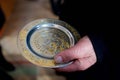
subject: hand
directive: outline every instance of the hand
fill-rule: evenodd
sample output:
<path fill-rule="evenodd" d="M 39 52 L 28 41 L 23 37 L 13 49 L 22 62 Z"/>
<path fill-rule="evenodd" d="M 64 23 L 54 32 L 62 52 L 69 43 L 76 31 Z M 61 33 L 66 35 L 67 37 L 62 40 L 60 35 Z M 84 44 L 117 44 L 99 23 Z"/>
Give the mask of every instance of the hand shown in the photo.
<path fill-rule="evenodd" d="M 63 63 L 71 61 L 73 61 L 73 63 L 67 66 L 60 68 L 56 68 L 56 70 L 61 71 L 67 72 L 78 71 L 86 70 L 87 69 L 91 66 L 96 63 L 97 59 L 96 58 L 95 52 L 93 48 L 92 44 L 88 36 L 84 36 L 86 37 L 81 38 L 76 45 L 62 52 L 58 53 L 55 57 L 56 64 L 57 63 Z"/>

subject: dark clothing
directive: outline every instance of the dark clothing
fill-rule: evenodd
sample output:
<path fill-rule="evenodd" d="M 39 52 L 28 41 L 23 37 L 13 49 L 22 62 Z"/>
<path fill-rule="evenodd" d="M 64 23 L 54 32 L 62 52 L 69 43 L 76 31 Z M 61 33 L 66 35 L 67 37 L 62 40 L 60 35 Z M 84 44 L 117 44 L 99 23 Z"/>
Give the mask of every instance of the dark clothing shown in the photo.
<path fill-rule="evenodd" d="M 6 72 L 10 71 L 14 71 L 15 69 L 15 67 L 10 63 L 6 60 L 2 52 L 2 48 L 0 44 L 0 80 L 13 80 L 13 78 Z M 1 30 L 5 22 L 5 16 L 1 7 L 0 5 L 0 30 Z"/>
<path fill-rule="evenodd" d="M 3 12 L 0 6 L 0 29 L 1 29 L 5 21 L 5 17 Z"/>
<path fill-rule="evenodd" d="M 120 61 L 118 56 L 119 52 L 119 47 L 118 47 L 120 42 L 118 38 L 119 34 L 118 23 L 119 18 L 118 17 L 119 11 L 118 6 L 118 2 L 108 1 L 91 1 L 69 0 L 64 0 L 64 2 L 62 5 L 60 15 L 60 19 L 68 23 L 72 26 L 76 28 L 79 32 L 82 38 L 83 37 L 86 35 L 89 37 L 92 43 L 97 56 L 97 63 L 85 71 L 80 72 L 64 73 L 59 73 L 58 71 L 58 74 L 61 74 L 66 76 L 68 80 L 120 80 L 119 74 L 120 68 Z"/>

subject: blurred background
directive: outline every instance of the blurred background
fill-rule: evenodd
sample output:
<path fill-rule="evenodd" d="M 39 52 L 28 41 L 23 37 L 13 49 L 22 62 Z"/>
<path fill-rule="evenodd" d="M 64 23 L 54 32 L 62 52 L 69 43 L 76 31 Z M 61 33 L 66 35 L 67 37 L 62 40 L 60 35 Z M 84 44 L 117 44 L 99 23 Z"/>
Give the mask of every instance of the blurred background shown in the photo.
<path fill-rule="evenodd" d="M 53 18 L 58 19 L 58 17 L 57 15 L 53 13 L 51 6 L 50 0 L 0 0 L 0 80 L 66 80 L 65 77 L 61 76 L 62 75 L 57 75 L 53 69 L 42 68 L 35 65 L 29 62 L 22 56 L 17 47 L 17 35 L 20 29 L 24 27 L 24 25 L 25 25 L 30 22 L 36 19 L 45 18 Z"/>

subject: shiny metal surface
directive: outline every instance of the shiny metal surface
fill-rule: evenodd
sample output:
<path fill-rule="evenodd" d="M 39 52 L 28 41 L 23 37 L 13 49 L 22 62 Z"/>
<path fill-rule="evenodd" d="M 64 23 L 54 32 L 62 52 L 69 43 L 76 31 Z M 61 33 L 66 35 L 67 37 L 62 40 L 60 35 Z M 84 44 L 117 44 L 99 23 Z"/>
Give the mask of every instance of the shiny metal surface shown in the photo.
<path fill-rule="evenodd" d="M 72 46 L 74 46 L 76 42 L 80 39 L 80 36 L 78 32 L 72 27 L 66 23 L 62 21 L 53 19 L 40 19 L 33 21 L 29 23 L 19 32 L 18 39 L 18 46 L 23 56 L 28 60 L 34 64 L 35 64 L 42 67 L 50 67 L 48 68 L 62 67 L 71 64 L 72 62 L 61 64 L 56 64 L 54 60 L 54 56 L 60 52 L 71 47 Z"/>

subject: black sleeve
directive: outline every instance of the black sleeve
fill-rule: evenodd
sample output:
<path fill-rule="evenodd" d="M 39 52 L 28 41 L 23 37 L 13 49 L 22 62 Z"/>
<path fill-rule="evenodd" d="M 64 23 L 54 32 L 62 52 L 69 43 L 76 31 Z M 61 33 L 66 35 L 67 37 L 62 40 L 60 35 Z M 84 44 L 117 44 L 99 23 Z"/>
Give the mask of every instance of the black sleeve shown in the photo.
<path fill-rule="evenodd" d="M 117 2 L 103 1 L 98 1 L 94 2 L 88 1 L 90 2 L 84 1 L 75 0 L 77 1 L 68 0 L 64 0 L 66 1 L 62 6 L 60 17 L 60 19 L 68 23 L 74 27 L 79 31 L 81 36 L 84 37 L 86 35 L 88 35 L 92 43 L 97 56 L 98 62 L 100 62 L 104 60 L 111 61 L 112 59 L 116 59 L 117 55 L 119 49 L 115 46 L 120 43 L 118 38 L 119 34 L 117 27 L 118 29 L 118 20 L 120 20 L 116 18 L 118 18 L 118 7 Z"/>
<path fill-rule="evenodd" d="M 105 54 L 108 54 L 108 50 L 107 47 L 102 39 L 100 35 L 99 36 L 94 34 L 88 34 L 87 36 L 89 37 L 91 41 L 95 51 L 97 58 L 97 62 L 102 62 Z"/>

